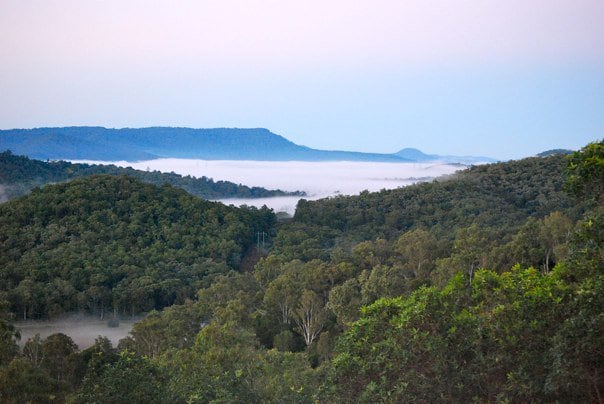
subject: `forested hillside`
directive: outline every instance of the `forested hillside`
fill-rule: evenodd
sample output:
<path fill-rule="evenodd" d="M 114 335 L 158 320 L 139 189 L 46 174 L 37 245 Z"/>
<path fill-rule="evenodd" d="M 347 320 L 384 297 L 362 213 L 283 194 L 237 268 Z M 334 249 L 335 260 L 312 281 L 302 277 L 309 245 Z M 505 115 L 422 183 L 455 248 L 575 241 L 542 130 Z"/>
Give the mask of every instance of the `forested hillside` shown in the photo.
<path fill-rule="evenodd" d="M 447 177 L 409 187 L 373 193 L 365 192 L 358 196 L 342 196 L 314 201 L 301 202 L 296 211 L 296 222 L 307 225 L 328 227 L 357 240 L 395 237 L 403 232 L 417 228 L 429 228 L 436 235 L 449 238 L 458 229 L 474 224 L 484 227 L 497 228 L 515 228 L 529 217 L 542 218 L 554 211 L 564 211 L 575 216 L 580 213 L 575 203 L 563 191 L 564 179 L 562 174 L 567 163 L 562 155 L 540 158 L 531 158 L 503 163 L 475 166 Z"/>
<path fill-rule="evenodd" d="M 251 270 L 223 272 L 198 285 L 195 298 L 148 314 L 116 348 L 102 338 L 91 348 L 79 352 L 65 335 L 29 341 L 19 353 L 9 322 L 2 323 L 5 344 L 0 356 L 0 400 L 43 401 L 52 396 L 61 401 L 89 402 L 142 400 L 156 402 L 602 402 L 604 391 L 604 230 L 604 144 L 599 141 L 567 157 L 559 155 L 477 167 L 435 182 L 389 191 L 301 203 L 293 221 L 280 224 L 269 251 Z M 8 237 L 28 249 L 35 239 Z M 23 381 L 35 377 L 39 382 L 25 388 Z M 45 217 L 57 215 L 54 201 Z M 48 352 L 42 362 L 32 352 Z M 270 222 L 268 213 L 259 212 L 266 225 Z"/>
<path fill-rule="evenodd" d="M 89 311 L 95 313 L 114 309 L 120 312 L 134 313 L 165 307 L 192 297 L 208 275 L 221 274 L 238 269 L 242 258 L 253 242 L 256 231 L 270 231 L 275 221 L 274 213 L 265 209 L 239 209 L 199 199 L 169 185 L 158 188 L 127 176 L 87 176 L 62 184 L 37 189 L 27 196 L 0 204 L 0 295 L 10 304 L 9 310 L 21 318 L 40 317 L 75 311 Z"/>
<path fill-rule="evenodd" d="M 260 198 L 277 196 L 296 195 L 303 196 L 303 192 L 287 192 L 279 190 L 270 190 L 260 187 L 251 187 L 226 181 L 218 181 L 205 177 L 197 178 L 189 176 L 183 176 L 173 173 L 162 173 L 158 171 L 144 171 L 108 165 L 75 164 L 64 161 L 53 161 L 45 162 L 14 155 L 10 151 L 0 152 L 0 201 L 24 195 L 34 188 L 50 183 L 62 182 L 79 177 L 102 174 L 115 175 L 126 175 L 140 180 L 144 182 L 160 186 L 166 183 L 183 189 L 189 193 L 207 199 L 240 198 Z"/>

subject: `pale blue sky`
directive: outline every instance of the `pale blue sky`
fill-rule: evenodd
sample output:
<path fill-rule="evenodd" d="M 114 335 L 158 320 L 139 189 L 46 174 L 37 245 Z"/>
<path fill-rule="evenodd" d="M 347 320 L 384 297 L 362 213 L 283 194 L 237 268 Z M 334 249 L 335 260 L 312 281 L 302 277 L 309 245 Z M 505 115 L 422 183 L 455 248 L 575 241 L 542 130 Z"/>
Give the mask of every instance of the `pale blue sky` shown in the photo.
<path fill-rule="evenodd" d="M 391 153 L 405 147 L 416 147 L 430 153 L 487 155 L 503 159 L 524 157 L 551 148 L 576 148 L 604 136 L 604 1 L 598 0 L 391 0 L 325 1 L 243 0 L 131 0 L 81 1 L 73 0 L 1 0 L 0 7 L 0 128 L 79 125 L 118 127 L 169 126 L 208 127 L 265 127 L 298 143 L 317 148 Z"/>

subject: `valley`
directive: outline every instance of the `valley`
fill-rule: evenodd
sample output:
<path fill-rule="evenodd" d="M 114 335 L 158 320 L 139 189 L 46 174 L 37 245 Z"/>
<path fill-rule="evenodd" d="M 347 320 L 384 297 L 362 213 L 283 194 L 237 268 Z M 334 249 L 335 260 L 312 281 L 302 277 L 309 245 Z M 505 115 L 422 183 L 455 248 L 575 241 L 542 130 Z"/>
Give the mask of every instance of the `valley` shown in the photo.
<path fill-rule="evenodd" d="M 58 397 L 61 402 L 119 401 L 126 394 L 161 402 L 283 402 L 494 401 L 527 401 L 545 397 L 548 401 L 597 402 L 601 381 L 589 377 L 601 371 L 602 280 L 604 146 L 599 141 L 569 155 L 558 154 L 466 168 L 455 165 L 324 162 L 320 163 L 160 160 L 141 162 L 138 173 L 153 170 L 195 175 L 220 173 L 235 183 L 251 181 L 273 187 L 292 183 L 308 195 L 298 201 L 291 220 L 280 220 L 276 212 L 265 207 L 235 206 L 204 200 L 168 183 L 157 186 L 127 175 L 94 174 L 44 186 L 0 204 L 0 400 L 13 395 L 27 401 Z M 121 321 L 117 330 L 96 319 L 109 312 L 141 316 L 139 322 Z M 36 386 L 23 384 L 23 377 L 38 377 Z M 85 313 L 89 318 L 70 318 L 71 313 Z"/>
<path fill-rule="evenodd" d="M 255 206 L 259 208 L 265 205 L 276 212 L 283 211 L 293 216 L 297 202 L 301 199 L 313 200 L 340 195 L 354 195 L 366 190 L 372 192 L 384 189 L 393 189 L 419 182 L 431 181 L 435 178 L 452 174 L 465 167 L 459 164 L 427 163 L 398 163 L 341 161 L 337 162 L 268 161 L 200 160 L 192 159 L 156 159 L 146 161 L 136 162 L 116 161 L 108 162 L 85 160 L 77 160 L 73 163 L 96 164 L 111 164 L 121 167 L 131 167 L 138 170 L 155 170 L 165 173 L 173 172 L 185 176 L 189 175 L 199 177 L 204 176 L 240 184 L 250 185 L 271 189 L 278 189 L 291 192 L 301 190 L 306 195 L 298 196 L 280 196 L 257 198 L 223 198 L 215 199 L 226 204 Z"/>
<path fill-rule="evenodd" d="M 0 404 L 186 404 L 604 403 L 604 0 L 462 1 L 288 1 L 0 0 Z"/>

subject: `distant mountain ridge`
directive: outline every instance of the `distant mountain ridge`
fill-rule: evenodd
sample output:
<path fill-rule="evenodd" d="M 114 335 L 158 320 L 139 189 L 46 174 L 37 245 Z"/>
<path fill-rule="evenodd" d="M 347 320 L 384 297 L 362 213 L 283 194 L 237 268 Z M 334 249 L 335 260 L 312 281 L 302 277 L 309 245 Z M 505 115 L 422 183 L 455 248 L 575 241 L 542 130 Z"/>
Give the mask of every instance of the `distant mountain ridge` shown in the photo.
<path fill-rule="evenodd" d="M 138 161 L 162 158 L 189 158 L 211 160 L 309 161 L 357 161 L 380 162 L 421 162 L 436 161 L 460 163 L 491 162 L 496 160 L 486 158 L 427 155 L 415 149 L 404 149 L 397 153 L 389 154 L 318 150 L 296 144 L 263 128 L 242 129 L 238 128 L 194 129 L 190 128 L 164 127 L 110 129 L 102 127 L 59 127 L 52 128 L 18 129 L 0 130 L 0 150 L 10 150 L 14 153 L 38 159 L 51 159 L 117 161 L 117 160 Z"/>
<path fill-rule="evenodd" d="M 415 148 L 405 148 L 394 154 L 400 157 L 418 162 L 430 162 L 439 161 L 449 163 L 469 164 L 478 163 L 488 163 L 497 162 L 493 158 L 481 156 L 458 156 L 444 155 L 426 154 Z"/>

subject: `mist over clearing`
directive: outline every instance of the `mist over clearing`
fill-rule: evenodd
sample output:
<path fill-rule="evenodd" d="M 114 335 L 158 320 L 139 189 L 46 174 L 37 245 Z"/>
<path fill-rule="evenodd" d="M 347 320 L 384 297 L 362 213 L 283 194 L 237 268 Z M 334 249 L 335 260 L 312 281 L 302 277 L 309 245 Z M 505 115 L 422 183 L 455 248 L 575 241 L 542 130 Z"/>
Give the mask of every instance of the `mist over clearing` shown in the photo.
<path fill-rule="evenodd" d="M 213 161 L 189 159 L 159 159 L 134 163 L 123 161 L 111 162 L 89 161 L 77 161 L 94 164 L 113 164 L 123 167 L 130 167 L 141 170 L 154 170 L 198 177 L 206 176 L 217 181 L 223 180 L 251 186 L 259 186 L 269 189 L 280 189 L 286 191 L 304 191 L 308 195 L 303 198 L 313 200 L 338 195 L 353 195 L 365 190 L 376 191 L 383 189 L 392 189 L 450 174 L 460 169 L 459 165 L 431 163 L 387 163 L 365 162 L 296 162 L 236 161 Z M 96 316 L 77 314 L 50 320 L 19 321 L 15 325 L 22 335 L 19 345 L 23 346 L 28 339 L 38 334 L 43 338 L 55 333 L 63 333 L 71 337 L 81 350 L 91 346 L 99 335 L 109 338 L 114 346 L 131 331 L 133 324 L 144 316 L 121 319 L 117 328 L 108 327 L 108 317 L 103 320 Z M 259 207 L 265 205 L 277 212 L 281 211 L 293 215 L 300 197 L 296 196 L 244 199 L 221 199 L 225 204 L 254 206 Z"/>
<path fill-rule="evenodd" d="M 95 340 L 98 336 L 104 336 L 111 340 L 114 347 L 118 345 L 119 340 L 126 337 L 132 329 L 135 322 L 140 320 L 145 317 L 142 315 L 120 319 L 118 327 L 109 327 L 108 324 L 109 315 L 103 321 L 97 316 L 93 316 L 81 314 L 71 314 L 73 315 L 64 316 L 50 320 L 32 320 L 15 322 L 14 324 L 21 334 L 21 340 L 18 342 L 21 347 L 26 343 L 29 338 L 33 338 L 37 333 L 43 339 L 52 334 L 58 333 L 62 333 L 69 336 L 77 345 L 80 350 L 86 349 L 94 344 Z"/>
<path fill-rule="evenodd" d="M 435 178 L 444 175 L 453 173 L 462 167 L 458 165 L 433 163 L 390 163 L 368 162 L 306 162 L 210 160 L 178 159 L 170 158 L 136 162 L 117 161 L 113 162 L 78 160 L 73 162 L 93 164 L 113 164 L 123 167 L 130 167 L 140 170 L 154 170 L 198 177 L 207 176 L 217 181 L 222 180 L 250 186 L 258 186 L 270 189 L 280 189 L 286 191 L 305 191 L 307 195 L 305 199 L 313 200 L 336 195 L 353 195 L 365 190 L 376 191 L 383 189 L 392 189 Z M 225 204 L 257 206 L 265 205 L 277 211 L 284 211 L 293 215 L 299 197 L 272 197 L 274 198 L 232 199 L 220 199 Z"/>

